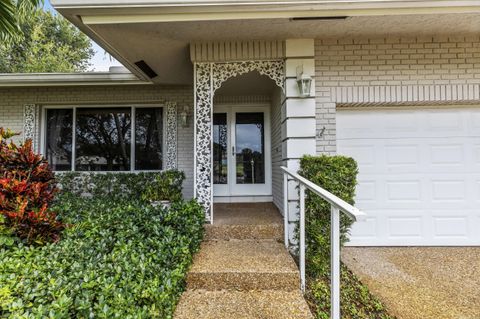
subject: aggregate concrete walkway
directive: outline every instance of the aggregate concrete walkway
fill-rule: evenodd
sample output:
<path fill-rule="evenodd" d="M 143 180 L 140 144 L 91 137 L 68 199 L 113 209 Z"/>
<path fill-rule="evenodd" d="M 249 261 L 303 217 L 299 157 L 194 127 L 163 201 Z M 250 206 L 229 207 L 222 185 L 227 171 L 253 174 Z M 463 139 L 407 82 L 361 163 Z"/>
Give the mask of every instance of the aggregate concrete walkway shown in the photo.
<path fill-rule="evenodd" d="M 273 204 L 269 203 L 259 204 L 216 204 L 214 212 L 214 225 L 206 225 L 206 239 L 202 244 L 200 251 L 195 257 L 194 262 L 187 276 L 187 290 L 182 296 L 175 312 L 175 319 L 256 319 L 277 319 L 281 318 L 296 319 L 309 319 L 313 318 L 299 288 L 299 273 L 293 259 L 280 241 L 283 237 L 283 220 Z"/>
<path fill-rule="evenodd" d="M 378 298 L 384 302 L 389 312 L 401 319 L 480 319 L 480 247 L 404 247 L 374 248 L 358 248 L 348 247 L 343 249 L 342 260 Z"/>

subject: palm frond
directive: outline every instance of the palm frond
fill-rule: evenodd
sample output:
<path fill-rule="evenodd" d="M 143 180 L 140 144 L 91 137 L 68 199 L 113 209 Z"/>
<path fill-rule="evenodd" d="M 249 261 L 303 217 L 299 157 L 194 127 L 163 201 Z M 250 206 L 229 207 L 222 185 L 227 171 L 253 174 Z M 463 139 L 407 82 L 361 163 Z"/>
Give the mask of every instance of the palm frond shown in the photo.
<path fill-rule="evenodd" d="M 22 19 L 30 14 L 34 10 L 40 7 L 44 2 L 44 0 L 0 0 L 0 42 L 10 41 L 17 38 L 19 29 L 19 23 Z"/>
<path fill-rule="evenodd" d="M 0 41 L 2 42 L 13 36 L 17 32 L 18 28 L 17 23 L 17 19 L 15 13 L 16 9 L 16 5 L 10 0 L 2 0 L 0 3 Z"/>

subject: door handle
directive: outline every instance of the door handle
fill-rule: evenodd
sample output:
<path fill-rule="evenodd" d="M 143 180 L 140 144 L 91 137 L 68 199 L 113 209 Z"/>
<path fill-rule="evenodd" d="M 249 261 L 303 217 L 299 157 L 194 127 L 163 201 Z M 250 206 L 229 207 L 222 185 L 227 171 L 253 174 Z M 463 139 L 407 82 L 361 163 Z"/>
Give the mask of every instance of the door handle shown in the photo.
<path fill-rule="evenodd" d="M 235 156 L 235 146 L 232 146 L 232 156 Z"/>

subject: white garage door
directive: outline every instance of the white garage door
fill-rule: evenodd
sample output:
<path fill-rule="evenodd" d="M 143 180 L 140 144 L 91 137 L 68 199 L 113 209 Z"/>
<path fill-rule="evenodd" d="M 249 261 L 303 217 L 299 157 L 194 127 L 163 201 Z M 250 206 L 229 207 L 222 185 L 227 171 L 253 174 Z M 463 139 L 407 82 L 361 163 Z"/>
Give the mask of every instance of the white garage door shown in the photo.
<path fill-rule="evenodd" d="M 480 107 L 476 108 L 401 109 L 338 110 L 337 117 L 338 154 L 351 156 L 358 161 L 359 171 L 356 202 L 358 207 L 364 210 L 368 215 L 368 220 L 356 223 L 352 229 L 350 245 L 480 245 Z"/>

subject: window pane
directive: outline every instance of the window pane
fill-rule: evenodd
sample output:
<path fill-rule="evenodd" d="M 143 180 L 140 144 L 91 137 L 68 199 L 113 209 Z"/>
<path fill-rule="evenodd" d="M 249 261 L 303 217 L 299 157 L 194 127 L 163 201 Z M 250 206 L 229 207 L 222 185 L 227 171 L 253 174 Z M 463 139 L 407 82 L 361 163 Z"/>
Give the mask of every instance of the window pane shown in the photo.
<path fill-rule="evenodd" d="M 72 169 L 72 136 L 73 114 L 73 109 L 46 109 L 46 143 L 45 154 L 51 168 L 55 171 L 68 171 Z"/>
<path fill-rule="evenodd" d="M 237 184 L 264 184 L 265 182 L 264 126 L 264 113 L 236 113 L 235 133 L 236 139 L 236 146 L 235 150 L 236 154 L 236 180 Z"/>
<path fill-rule="evenodd" d="M 163 130 L 162 108 L 136 108 L 135 113 L 135 170 L 158 170 L 162 169 L 162 152 Z"/>
<path fill-rule="evenodd" d="M 228 160 L 227 149 L 227 113 L 214 113 L 213 118 L 213 180 L 214 184 L 227 184 L 228 180 L 227 178 L 228 168 L 227 164 Z"/>
<path fill-rule="evenodd" d="M 76 148 L 75 169 L 79 171 L 123 171 L 130 170 L 131 127 L 131 119 L 130 108 L 77 108 L 76 119 Z"/>

